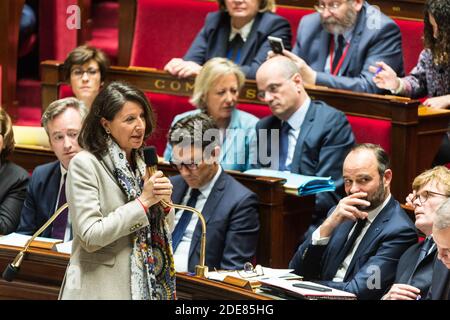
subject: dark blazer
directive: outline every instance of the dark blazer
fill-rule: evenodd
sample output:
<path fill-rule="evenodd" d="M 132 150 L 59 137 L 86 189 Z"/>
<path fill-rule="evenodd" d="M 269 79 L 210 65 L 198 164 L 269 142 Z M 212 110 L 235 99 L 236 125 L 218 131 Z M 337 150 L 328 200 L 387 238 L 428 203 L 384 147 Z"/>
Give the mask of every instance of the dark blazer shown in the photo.
<path fill-rule="evenodd" d="M 239 64 L 247 78 L 255 79 L 256 72 L 260 65 L 266 60 L 268 51 L 272 50 L 267 39 L 269 35 L 281 38 L 286 49 L 290 50 L 291 46 L 291 31 L 290 26 L 287 20 L 271 12 L 264 12 L 256 15 L 252 28 L 246 41 L 243 47 Z M 227 12 L 220 11 L 207 14 L 204 26 L 197 35 L 194 41 L 184 57 L 185 61 L 193 61 L 201 65 L 213 57 L 226 57 L 229 37 L 231 30 L 230 21 L 230 17 Z"/>
<path fill-rule="evenodd" d="M 206 265 L 211 269 L 215 268 L 222 269 L 242 269 L 245 262 L 251 262 L 256 253 L 259 225 L 258 201 L 257 196 L 226 173 L 222 172 L 212 189 L 203 209 L 202 213 L 206 221 Z M 193 272 L 199 262 L 201 230 L 200 220 L 194 231 L 189 253 L 188 271 Z M 174 203 L 180 203 L 189 187 L 181 176 L 170 177 L 173 187 L 172 199 Z"/>
<path fill-rule="evenodd" d="M 20 215 L 26 194 L 26 190 L 29 179 L 28 173 L 22 168 L 8 161 L 6 161 L 0 165 L 0 235 L 5 235 L 15 231 L 20 221 Z"/>
<path fill-rule="evenodd" d="M 384 91 L 376 87 L 372 80 L 373 74 L 367 69 L 371 65 L 375 65 L 375 61 L 383 61 L 389 65 L 402 77 L 404 72 L 400 29 L 394 21 L 366 2 L 359 14 L 347 54 L 344 60 L 338 77 L 324 72 L 326 60 L 329 53 L 331 34 L 322 28 L 319 13 L 314 13 L 303 17 L 298 27 L 296 43 L 294 47 L 293 52 L 300 57 L 317 72 L 316 84 L 334 88 L 345 89 L 353 91 L 375 93 L 380 93 Z"/>
<path fill-rule="evenodd" d="M 449 287 L 450 278 L 450 270 L 438 259 L 436 259 L 434 266 L 431 286 L 428 293 L 427 300 L 450 300 L 449 293 L 444 291 Z"/>
<path fill-rule="evenodd" d="M 433 266 L 436 259 L 436 246 L 417 266 L 417 263 L 423 243 L 416 243 L 408 249 L 405 252 L 401 257 L 398 264 L 394 283 L 409 284 L 421 290 L 420 294 L 422 297 L 426 297 L 428 293 L 431 284 L 433 272 Z"/>
<path fill-rule="evenodd" d="M 343 162 L 348 152 L 355 143 L 355 139 L 352 130 L 344 113 L 341 112 L 321 101 L 312 101 L 301 127 L 294 153 L 291 169 L 291 172 L 306 175 L 326 177 L 330 175 L 335 182 L 336 188 L 336 192 L 324 192 L 316 194 L 316 212 L 313 218 L 312 224 L 317 226 L 321 224 L 329 209 L 335 205 L 344 194 L 342 171 Z M 267 134 L 266 141 L 270 141 L 271 129 L 281 129 L 281 120 L 274 116 L 269 116 L 260 120 L 256 125 L 258 141 L 258 149 L 260 145 L 259 136 L 260 129 L 267 129 Z M 258 158 L 258 162 L 261 167 L 269 167 L 270 163 L 262 163 Z M 267 155 L 271 155 L 271 147 L 269 142 L 268 145 Z M 257 154 L 260 155 L 260 149 Z"/>
<path fill-rule="evenodd" d="M 352 221 L 345 221 L 337 227 L 330 238 L 328 245 L 312 245 L 312 236 L 310 235 L 300 247 L 290 262 L 289 267 L 295 269 L 296 274 L 303 275 L 306 279 L 317 280 L 326 285 L 338 289 L 354 293 L 360 299 L 380 299 L 384 292 L 393 282 L 399 259 L 405 250 L 417 241 L 416 229 L 411 220 L 401 208 L 398 202 L 392 197 L 373 222 L 362 239 L 351 261 L 343 282 L 332 282 L 341 261 L 336 260 L 340 250 L 344 245 L 353 225 Z M 377 284 L 379 279 L 379 287 L 369 288 L 367 284 Z"/>
<path fill-rule="evenodd" d="M 46 164 L 36 167 L 32 175 L 30 183 L 28 186 L 26 198 L 22 210 L 20 223 L 17 232 L 28 235 L 31 235 L 39 229 L 50 217 L 55 211 L 61 176 L 60 161 L 56 161 L 51 163 Z M 40 235 L 43 237 L 51 237 L 51 233 L 52 227 L 50 226 Z"/>

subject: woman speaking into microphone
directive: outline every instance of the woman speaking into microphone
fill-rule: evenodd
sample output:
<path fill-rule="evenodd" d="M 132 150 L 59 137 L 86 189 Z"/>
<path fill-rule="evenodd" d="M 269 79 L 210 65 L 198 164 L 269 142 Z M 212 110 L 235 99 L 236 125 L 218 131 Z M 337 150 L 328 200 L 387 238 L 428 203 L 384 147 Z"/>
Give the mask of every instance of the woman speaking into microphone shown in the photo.
<path fill-rule="evenodd" d="M 60 294 L 60 299 L 175 299 L 175 273 L 172 252 L 170 245 L 169 224 L 173 223 L 173 212 L 162 208 L 158 203 L 163 200 L 171 203 L 172 183 L 159 171 L 149 177 L 145 175 L 146 169 L 143 154 L 143 144 L 154 128 L 154 114 L 144 94 L 134 87 L 114 81 L 98 94 L 85 121 L 79 136 L 79 144 L 85 149 L 73 158 L 69 167 L 66 190 L 73 231 L 72 253 Z"/>

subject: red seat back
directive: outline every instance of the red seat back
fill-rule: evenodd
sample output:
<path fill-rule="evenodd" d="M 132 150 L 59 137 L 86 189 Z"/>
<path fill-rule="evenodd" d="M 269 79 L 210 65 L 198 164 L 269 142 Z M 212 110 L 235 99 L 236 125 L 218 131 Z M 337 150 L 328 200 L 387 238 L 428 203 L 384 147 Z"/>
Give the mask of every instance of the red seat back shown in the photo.
<path fill-rule="evenodd" d="M 204 23 L 207 13 L 218 10 L 218 6 L 216 2 L 209 1 L 189 0 L 138 0 L 137 4 L 135 29 L 131 55 L 130 65 L 135 66 L 151 67 L 159 69 L 162 69 L 171 58 L 178 57 L 183 57 L 193 41 L 196 35 L 200 30 Z"/>
<path fill-rule="evenodd" d="M 404 66 L 406 74 L 409 74 L 412 69 L 416 66 L 418 59 L 419 55 L 423 48 L 423 33 L 424 25 L 423 21 L 398 19 L 395 19 L 395 21 L 398 25 L 400 29 L 402 36 L 402 47 L 404 59 Z"/>
<path fill-rule="evenodd" d="M 283 17 L 289 21 L 291 27 L 292 33 L 292 43 L 293 47 L 295 45 L 297 29 L 301 19 L 306 15 L 316 12 L 314 10 L 310 9 L 303 9 L 296 7 L 289 7 L 283 6 L 285 7 L 278 6 L 276 12 L 279 15 Z"/>
<path fill-rule="evenodd" d="M 391 128 L 392 126 L 390 121 L 347 115 L 347 118 L 352 128 L 357 143 L 371 143 L 380 145 L 388 154 L 391 154 Z"/>

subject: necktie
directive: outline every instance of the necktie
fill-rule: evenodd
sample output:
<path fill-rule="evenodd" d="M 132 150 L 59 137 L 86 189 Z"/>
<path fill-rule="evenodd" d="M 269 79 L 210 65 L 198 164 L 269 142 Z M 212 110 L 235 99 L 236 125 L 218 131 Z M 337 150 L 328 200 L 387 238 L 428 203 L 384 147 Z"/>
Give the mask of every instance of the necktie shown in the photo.
<path fill-rule="evenodd" d="M 410 276 L 407 284 L 411 284 L 415 273 L 417 268 L 427 255 L 434 243 L 433 239 L 430 237 L 428 238 L 426 238 L 421 247 L 419 255 L 415 266 L 413 271 Z"/>
<path fill-rule="evenodd" d="M 345 40 L 343 36 L 344 35 L 339 35 L 337 41 L 338 42 L 337 47 L 335 50 L 335 53 L 333 59 L 333 65 L 332 63 L 333 70 L 331 70 L 332 73 L 336 71 L 336 68 L 342 56 L 345 45 Z"/>
<path fill-rule="evenodd" d="M 344 246 L 337 256 L 335 261 L 336 265 L 336 270 L 333 270 L 333 274 L 332 275 L 334 276 L 341 265 L 353 247 L 356 240 L 361 233 L 363 229 L 367 222 L 367 219 L 362 220 L 360 218 L 355 224 L 355 226 L 353 232 L 350 236 L 346 242 Z"/>
<path fill-rule="evenodd" d="M 291 128 L 288 122 L 284 121 L 281 128 L 280 132 L 279 141 L 279 170 L 281 171 L 285 171 L 286 169 L 286 162 L 288 153 L 289 141 L 289 131 Z"/>
<path fill-rule="evenodd" d="M 175 252 L 178 246 L 182 239 L 187 227 L 188 226 L 192 216 L 192 212 L 185 210 L 184 210 L 172 234 L 172 242 L 173 252 Z M 196 208 L 195 207 L 198 197 L 200 193 L 201 192 L 197 189 L 191 189 L 190 196 L 189 200 L 188 198 L 187 206 Z"/>
<path fill-rule="evenodd" d="M 244 44 L 244 42 L 240 34 L 238 32 L 233 39 L 228 45 L 227 58 L 232 61 L 238 64 L 240 59 L 241 54 L 241 50 Z"/>
<path fill-rule="evenodd" d="M 64 237 L 67 224 L 68 216 L 68 208 L 65 208 L 60 214 L 54 221 L 52 225 L 52 238 L 65 240 L 64 239 Z M 63 183 L 61 187 L 59 196 L 58 201 L 58 205 L 57 207 L 58 209 L 67 202 L 66 197 L 65 189 L 66 181 L 66 175 L 64 175 L 63 179 Z"/>

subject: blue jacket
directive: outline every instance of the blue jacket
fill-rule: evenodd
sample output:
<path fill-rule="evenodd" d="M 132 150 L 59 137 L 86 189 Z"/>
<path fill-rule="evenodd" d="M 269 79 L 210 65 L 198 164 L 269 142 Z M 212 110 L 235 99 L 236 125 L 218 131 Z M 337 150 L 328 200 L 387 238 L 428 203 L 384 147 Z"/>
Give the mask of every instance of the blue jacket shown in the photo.
<path fill-rule="evenodd" d="M 229 170 L 244 171 L 250 168 L 256 161 L 256 143 L 255 128 L 258 118 L 246 112 L 240 110 L 234 109 L 231 116 L 231 120 L 227 130 L 227 134 L 225 138 L 223 146 L 221 147 L 220 162 L 224 170 Z M 180 120 L 188 116 L 200 113 L 202 110 L 197 109 L 177 115 L 172 122 L 171 127 Z M 172 153 L 172 147 L 168 142 L 164 154 L 164 158 L 167 162 L 171 159 Z"/>
<path fill-rule="evenodd" d="M 285 48 L 290 50 L 291 46 L 291 31 L 290 26 L 287 20 L 271 12 L 264 12 L 256 15 L 252 28 L 246 41 L 242 49 L 241 57 L 238 63 L 247 78 L 255 79 L 256 72 L 260 65 L 266 60 L 268 51 L 272 50 L 267 39 L 268 35 L 282 38 Z M 207 15 L 204 26 L 197 35 L 194 41 L 184 57 L 185 61 L 193 61 L 201 65 L 213 57 L 226 57 L 228 43 L 230 32 L 230 15 L 226 12 L 219 11 L 210 13 Z"/>
<path fill-rule="evenodd" d="M 258 201 L 257 196 L 226 173 L 222 172 L 212 189 L 203 209 L 202 213 L 206 221 L 206 264 L 210 270 L 214 268 L 223 269 L 242 269 L 245 262 L 251 262 L 256 253 L 259 225 Z M 194 231 L 189 253 L 188 270 L 194 272 L 195 267 L 199 262 L 201 230 L 200 220 Z M 181 176 L 170 177 L 173 187 L 172 202 L 180 204 L 189 187 Z"/>
<path fill-rule="evenodd" d="M 375 61 L 383 61 L 389 65 L 402 77 L 404 72 L 400 29 L 396 23 L 377 9 L 365 2 L 362 9 L 359 13 L 349 48 L 340 70 L 340 76 L 335 76 L 324 72 L 329 50 L 331 35 L 322 28 L 319 13 L 313 13 L 302 18 L 298 28 L 296 43 L 293 50 L 295 54 L 304 59 L 307 64 L 317 72 L 316 84 L 334 88 L 343 89 L 360 92 L 375 93 L 383 93 L 382 89 L 377 88 L 372 79 L 373 75 L 368 69 L 370 65 L 375 65 Z"/>
<path fill-rule="evenodd" d="M 46 164 L 36 167 L 31 178 L 31 180 L 28 186 L 26 198 L 22 210 L 20 223 L 17 232 L 22 234 L 31 235 L 39 229 L 50 217 L 55 211 L 61 176 L 60 162 L 56 161 L 51 163 Z M 52 226 L 51 225 L 40 235 L 43 237 L 51 237 Z"/>
<path fill-rule="evenodd" d="M 393 282 L 399 259 L 406 249 L 417 242 L 416 230 L 414 225 L 395 199 L 392 197 L 370 226 L 361 241 L 353 256 L 343 282 L 333 282 L 332 280 L 341 262 L 337 258 L 340 250 L 345 244 L 354 223 L 350 221 L 343 222 L 335 229 L 327 245 L 312 245 L 312 235 L 309 236 L 299 248 L 290 262 L 289 267 L 295 269 L 296 274 L 303 275 L 306 279 L 317 280 L 321 283 L 334 288 L 354 293 L 360 299 L 380 299 L 385 292 Z M 368 284 L 374 285 L 372 289 Z"/>
<path fill-rule="evenodd" d="M 345 157 L 355 142 L 354 136 L 352 130 L 344 113 L 335 109 L 320 101 L 311 101 L 310 106 L 305 116 L 295 148 L 291 168 L 291 172 L 306 175 L 324 177 L 331 176 L 335 182 L 336 188 L 336 192 L 324 192 L 316 194 L 316 200 L 315 213 L 312 220 L 313 225 L 318 226 L 326 216 L 328 210 L 336 204 L 344 194 L 342 172 L 342 168 Z M 281 120 L 274 116 L 270 116 L 260 120 L 257 124 L 258 140 L 258 147 L 262 146 L 260 140 L 264 132 L 258 130 L 263 129 L 267 129 L 266 141 L 270 141 L 271 130 L 281 129 Z M 262 164 L 259 158 L 258 163 L 263 167 L 270 167 L 270 163 Z M 267 156 L 271 154 L 271 146 L 268 144 Z M 257 155 L 260 156 L 260 150 Z"/>

